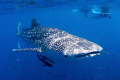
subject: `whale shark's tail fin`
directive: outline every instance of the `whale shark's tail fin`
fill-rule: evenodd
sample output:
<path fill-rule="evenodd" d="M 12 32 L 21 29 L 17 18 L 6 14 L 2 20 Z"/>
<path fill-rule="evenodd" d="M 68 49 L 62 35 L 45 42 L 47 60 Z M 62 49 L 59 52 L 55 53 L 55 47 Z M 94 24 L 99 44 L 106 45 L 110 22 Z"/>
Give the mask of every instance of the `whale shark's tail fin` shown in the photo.
<path fill-rule="evenodd" d="M 16 33 L 19 34 L 20 30 L 21 23 L 22 19 L 18 22 Z"/>
<path fill-rule="evenodd" d="M 16 31 L 16 34 L 19 35 L 20 31 L 20 29 L 22 18 L 18 23 Z M 19 39 L 17 35 L 17 38 L 18 48 L 20 48 Z"/>

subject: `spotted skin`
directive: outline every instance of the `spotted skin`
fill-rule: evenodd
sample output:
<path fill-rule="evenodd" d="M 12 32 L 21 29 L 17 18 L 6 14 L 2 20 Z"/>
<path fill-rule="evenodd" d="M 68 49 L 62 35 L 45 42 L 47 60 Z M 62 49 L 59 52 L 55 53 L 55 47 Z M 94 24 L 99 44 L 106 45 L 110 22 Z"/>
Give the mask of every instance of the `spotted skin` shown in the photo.
<path fill-rule="evenodd" d="M 42 27 L 41 27 L 35 18 L 34 20 L 33 18 L 31 28 L 29 29 L 25 29 L 20 32 L 17 33 L 18 36 L 22 36 L 25 37 L 30 40 L 30 42 L 34 44 L 37 47 L 33 48 L 35 50 L 31 50 L 33 49 L 31 47 L 30 50 L 28 48 L 22 49 L 13 49 L 13 51 L 31 51 L 44 52 L 48 52 L 46 51 L 50 50 L 59 54 L 61 54 L 65 56 L 71 56 L 85 54 L 85 55 L 92 52 L 97 52 L 95 51 L 99 52 L 104 49 L 101 48 L 103 47 L 101 47 L 95 43 L 92 42 L 82 38 L 72 35 L 64 31 L 60 30 L 56 28 Z"/>

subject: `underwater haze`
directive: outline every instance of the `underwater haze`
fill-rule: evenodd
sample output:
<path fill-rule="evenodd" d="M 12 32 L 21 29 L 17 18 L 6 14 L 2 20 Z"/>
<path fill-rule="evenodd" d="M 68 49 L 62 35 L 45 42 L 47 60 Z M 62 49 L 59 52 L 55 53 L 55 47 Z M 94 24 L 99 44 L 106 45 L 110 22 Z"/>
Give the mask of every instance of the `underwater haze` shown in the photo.
<path fill-rule="evenodd" d="M 120 27 L 120 1 L 118 0 L 0 0 L 0 80 L 120 80 Z M 78 59 L 76 62 L 68 62 L 68 63 L 63 60 L 57 60 L 56 58 L 56 62 L 53 67 L 45 66 L 41 66 L 45 64 L 43 63 L 39 60 L 37 56 L 37 52 L 32 52 L 28 51 L 24 52 L 13 52 L 12 50 L 19 47 L 18 46 L 18 45 L 16 33 L 16 29 L 19 21 L 21 20 L 21 24 L 20 29 L 25 28 L 30 28 L 31 26 L 31 19 L 36 18 L 40 25 L 40 26 L 45 27 L 51 27 L 56 28 L 62 30 L 79 37 L 86 39 L 95 43 L 99 45 L 103 48 L 103 52 L 100 56 L 96 56 L 92 57 Z M 96 6 L 99 7 L 104 6 L 108 6 L 111 17 L 111 18 L 106 17 L 104 18 L 96 19 L 90 18 L 86 18 L 84 10 L 89 9 L 96 7 Z M 20 45 L 22 48 L 26 47 L 30 47 L 31 43 L 29 46 L 27 42 L 23 41 L 25 40 L 20 39 Z"/>

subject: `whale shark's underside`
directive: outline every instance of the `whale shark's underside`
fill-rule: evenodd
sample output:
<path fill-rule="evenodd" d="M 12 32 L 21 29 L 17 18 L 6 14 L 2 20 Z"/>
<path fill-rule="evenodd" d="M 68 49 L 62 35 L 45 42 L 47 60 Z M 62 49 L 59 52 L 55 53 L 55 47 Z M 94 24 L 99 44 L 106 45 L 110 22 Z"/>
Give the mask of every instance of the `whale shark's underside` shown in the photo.
<path fill-rule="evenodd" d="M 46 57 L 49 56 L 58 57 L 58 56 L 62 58 L 66 58 L 66 59 L 70 57 L 73 59 L 83 58 L 90 57 L 98 55 L 100 55 L 100 52 L 104 49 L 98 45 L 97 44 L 87 40 L 70 34 L 64 31 L 60 30 L 56 28 L 46 27 L 41 27 L 35 18 L 32 19 L 31 27 L 28 29 L 22 29 L 21 33 L 19 30 L 20 22 L 18 23 L 17 30 L 17 36 L 21 36 L 27 38 L 30 44 L 31 43 L 35 45 L 35 47 L 33 48 L 20 48 L 19 45 L 19 42 L 18 45 L 19 48 L 17 49 L 13 49 L 13 51 L 31 51 L 40 52 L 40 56 L 38 53 L 37 56 L 41 62 L 42 62 L 47 66 L 52 67 L 51 63 L 52 64 L 56 64 L 51 60 Z M 46 56 L 43 56 L 44 55 Z"/>

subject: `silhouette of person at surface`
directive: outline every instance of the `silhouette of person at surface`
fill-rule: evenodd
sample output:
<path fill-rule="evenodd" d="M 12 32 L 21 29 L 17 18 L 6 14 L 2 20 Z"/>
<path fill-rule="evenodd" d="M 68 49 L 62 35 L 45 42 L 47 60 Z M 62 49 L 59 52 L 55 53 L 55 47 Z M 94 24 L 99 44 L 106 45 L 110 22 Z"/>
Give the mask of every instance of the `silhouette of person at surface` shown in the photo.
<path fill-rule="evenodd" d="M 96 7 L 90 10 L 83 10 L 80 12 L 85 12 L 85 17 L 90 18 L 96 19 L 103 18 L 108 18 L 106 17 L 111 18 L 109 11 L 109 7 L 107 6 L 103 6 L 100 8 Z"/>

